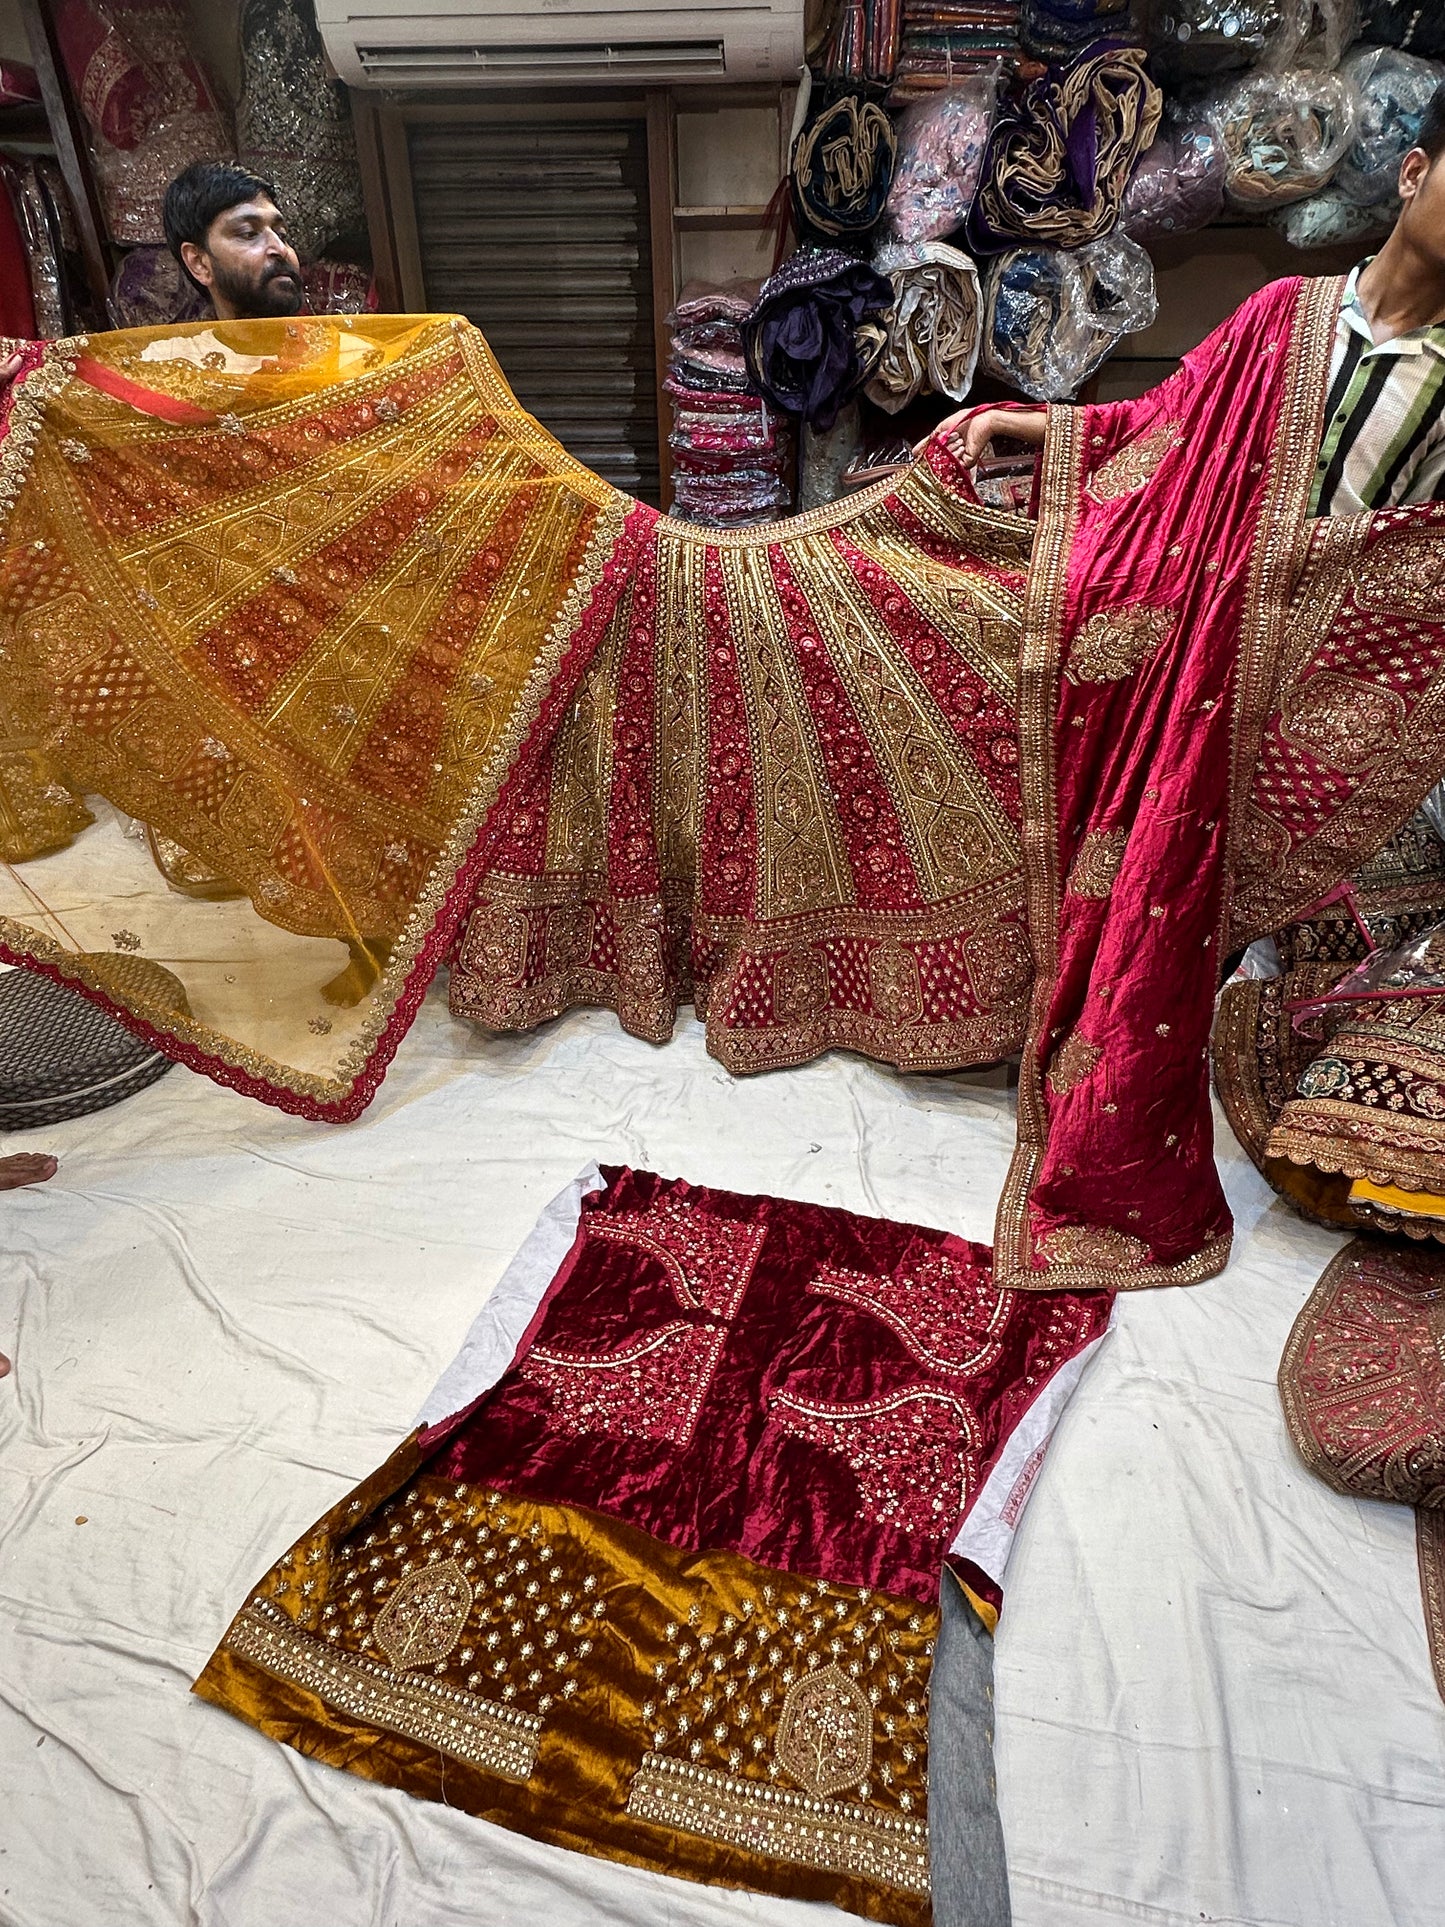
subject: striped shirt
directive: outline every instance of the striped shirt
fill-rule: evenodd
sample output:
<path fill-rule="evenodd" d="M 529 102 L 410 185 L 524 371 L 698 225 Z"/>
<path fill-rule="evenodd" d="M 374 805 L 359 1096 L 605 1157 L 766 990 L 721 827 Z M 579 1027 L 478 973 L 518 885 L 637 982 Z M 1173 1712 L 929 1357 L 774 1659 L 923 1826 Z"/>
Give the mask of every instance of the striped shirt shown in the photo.
<path fill-rule="evenodd" d="M 1311 500 L 1310 515 L 1349 515 L 1365 510 L 1445 498 L 1445 323 L 1420 328 L 1377 345 L 1358 295 L 1359 266 L 1348 279 L 1337 324 L 1322 442 Z"/>

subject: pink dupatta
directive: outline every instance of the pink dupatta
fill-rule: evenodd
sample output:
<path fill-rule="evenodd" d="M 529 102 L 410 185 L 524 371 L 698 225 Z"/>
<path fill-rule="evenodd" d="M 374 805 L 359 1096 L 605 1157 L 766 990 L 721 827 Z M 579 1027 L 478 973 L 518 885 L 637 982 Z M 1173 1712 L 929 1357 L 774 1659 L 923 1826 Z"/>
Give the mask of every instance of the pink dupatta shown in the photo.
<path fill-rule="evenodd" d="M 1213 1159 L 1207 1047 L 1220 968 L 1231 951 L 1305 907 L 1378 846 L 1418 802 L 1445 759 L 1445 504 L 1312 523 L 1306 519 L 1341 283 L 1289 280 L 1267 286 L 1188 356 L 1175 376 L 1136 402 L 1051 411 L 1019 691 L 1025 861 L 1036 980 L 1021 1077 L 1017 1148 L 999 1212 L 995 1256 L 1001 1283 L 1043 1288 L 1130 1287 L 1194 1282 L 1223 1268 L 1232 1225 Z"/>

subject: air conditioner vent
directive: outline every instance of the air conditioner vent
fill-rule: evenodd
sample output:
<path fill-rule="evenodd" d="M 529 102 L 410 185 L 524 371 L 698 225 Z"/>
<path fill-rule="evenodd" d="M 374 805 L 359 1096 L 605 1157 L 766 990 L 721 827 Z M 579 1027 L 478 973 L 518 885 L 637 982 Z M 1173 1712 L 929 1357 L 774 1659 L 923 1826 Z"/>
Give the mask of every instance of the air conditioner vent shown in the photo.
<path fill-rule="evenodd" d="M 357 57 L 367 80 L 379 83 L 539 79 L 554 80 L 659 74 L 723 75 L 726 71 L 725 45 L 720 38 L 682 41 L 538 42 L 527 44 L 458 44 L 357 46 Z"/>

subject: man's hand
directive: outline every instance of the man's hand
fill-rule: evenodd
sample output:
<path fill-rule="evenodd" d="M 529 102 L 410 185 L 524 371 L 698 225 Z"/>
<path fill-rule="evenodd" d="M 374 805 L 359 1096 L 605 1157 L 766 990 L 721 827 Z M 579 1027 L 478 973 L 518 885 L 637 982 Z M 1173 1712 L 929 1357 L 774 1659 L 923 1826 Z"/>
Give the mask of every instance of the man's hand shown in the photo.
<path fill-rule="evenodd" d="M 22 355 L 17 352 L 0 363 L 0 395 L 9 386 L 20 370 L 22 363 Z"/>
<path fill-rule="evenodd" d="M 1015 410 L 985 407 L 981 409 L 958 411 L 941 422 L 931 435 L 916 445 L 915 453 L 921 456 L 931 440 L 942 439 L 952 454 L 967 468 L 974 468 L 996 436 L 1002 436 L 1033 446 L 1043 446 L 1047 417 L 1045 409 Z"/>

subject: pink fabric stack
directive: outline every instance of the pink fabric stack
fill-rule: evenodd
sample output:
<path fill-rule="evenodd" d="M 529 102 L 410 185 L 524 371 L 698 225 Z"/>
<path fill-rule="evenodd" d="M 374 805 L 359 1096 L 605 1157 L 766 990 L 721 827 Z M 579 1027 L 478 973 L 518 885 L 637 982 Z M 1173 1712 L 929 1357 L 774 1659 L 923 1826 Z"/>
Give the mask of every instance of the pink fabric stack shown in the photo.
<path fill-rule="evenodd" d="M 673 468 L 673 514 L 680 519 L 712 526 L 738 526 L 768 521 L 785 512 L 792 502 L 789 481 L 790 449 L 787 427 L 762 398 L 748 390 L 739 326 L 757 297 L 758 283 L 739 283 L 722 287 L 690 282 L 669 319 L 673 334 L 666 389 L 674 408 L 674 424 L 669 438 Z"/>

